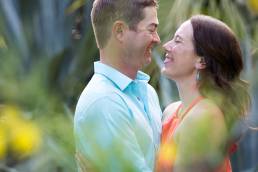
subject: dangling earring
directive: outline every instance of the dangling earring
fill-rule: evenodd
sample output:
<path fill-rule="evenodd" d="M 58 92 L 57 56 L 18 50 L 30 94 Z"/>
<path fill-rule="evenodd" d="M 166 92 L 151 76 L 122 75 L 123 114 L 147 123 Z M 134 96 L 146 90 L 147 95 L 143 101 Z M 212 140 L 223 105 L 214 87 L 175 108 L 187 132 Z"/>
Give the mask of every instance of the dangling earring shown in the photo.
<path fill-rule="evenodd" d="M 200 70 L 197 70 L 196 77 L 196 81 L 200 81 L 201 77 L 200 76 Z"/>

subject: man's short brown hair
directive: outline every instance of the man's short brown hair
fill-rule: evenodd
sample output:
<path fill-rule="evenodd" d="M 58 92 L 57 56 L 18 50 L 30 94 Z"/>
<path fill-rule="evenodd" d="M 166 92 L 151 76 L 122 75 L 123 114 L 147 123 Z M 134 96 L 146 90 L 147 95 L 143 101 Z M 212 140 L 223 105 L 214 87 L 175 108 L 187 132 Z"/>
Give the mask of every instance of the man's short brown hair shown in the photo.
<path fill-rule="evenodd" d="M 143 10 L 146 7 L 152 6 L 157 7 L 157 0 L 95 0 L 93 4 L 93 7 L 91 13 L 91 19 L 94 32 L 97 44 L 100 49 L 105 47 L 109 38 L 110 38 L 111 32 L 111 27 L 113 23 L 117 20 L 122 20 L 127 23 L 130 29 L 135 29 L 137 25 L 140 21 L 144 19 L 144 15 Z"/>

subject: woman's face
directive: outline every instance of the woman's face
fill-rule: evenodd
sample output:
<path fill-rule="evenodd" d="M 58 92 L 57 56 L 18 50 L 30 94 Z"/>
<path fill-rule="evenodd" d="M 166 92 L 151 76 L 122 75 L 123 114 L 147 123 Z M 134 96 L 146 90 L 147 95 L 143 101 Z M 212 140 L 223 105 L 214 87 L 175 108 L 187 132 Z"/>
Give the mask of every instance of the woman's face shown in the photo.
<path fill-rule="evenodd" d="M 166 53 L 165 55 L 164 66 L 162 69 L 162 73 L 169 78 L 175 80 L 180 80 L 185 78 L 194 77 L 195 77 L 196 73 L 196 69 L 195 67 L 198 60 L 199 59 L 195 52 L 194 46 L 193 43 L 193 29 L 190 20 L 189 20 L 185 22 L 179 27 L 174 35 L 173 39 L 164 44 L 163 47 L 164 48 Z"/>

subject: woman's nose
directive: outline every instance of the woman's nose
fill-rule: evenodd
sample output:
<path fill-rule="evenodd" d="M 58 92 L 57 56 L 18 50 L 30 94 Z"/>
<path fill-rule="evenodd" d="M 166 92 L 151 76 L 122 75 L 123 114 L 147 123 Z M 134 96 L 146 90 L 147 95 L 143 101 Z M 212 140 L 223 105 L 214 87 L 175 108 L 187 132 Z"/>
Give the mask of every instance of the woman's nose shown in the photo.
<path fill-rule="evenodd" d="M 163 43 L 163 48 L 167 51 L 171 51 L 171 47 L 170 42 L 171 41 L 167 42 L 164 44 Z"/>

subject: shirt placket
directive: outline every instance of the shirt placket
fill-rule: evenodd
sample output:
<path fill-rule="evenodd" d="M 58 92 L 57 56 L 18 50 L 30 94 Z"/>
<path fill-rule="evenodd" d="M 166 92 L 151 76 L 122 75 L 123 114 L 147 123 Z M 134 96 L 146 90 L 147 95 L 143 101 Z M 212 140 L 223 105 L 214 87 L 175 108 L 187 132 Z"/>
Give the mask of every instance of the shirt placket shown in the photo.
<path fill-rule="evenodd" d="M 140 82 L 140 81 L 135 82 L 134 80 L 134 93 L 138 101 L 141 105 L 142 109 L 144 113 L 144 115 L 149 124 L 153 130 L 155 129 L 155 125 L 154 125 L 152 117 L 149 115 L 151 115 L 149 111 L 148 100 L 147 101 L 148 97 L 146 93 L 147 92 L 146 88 L 147 89 L 145 84 Z"/>

